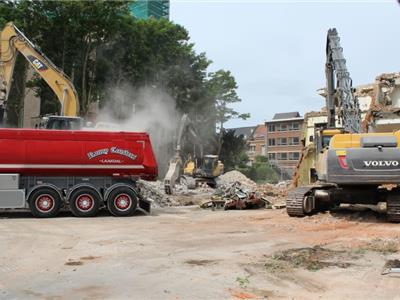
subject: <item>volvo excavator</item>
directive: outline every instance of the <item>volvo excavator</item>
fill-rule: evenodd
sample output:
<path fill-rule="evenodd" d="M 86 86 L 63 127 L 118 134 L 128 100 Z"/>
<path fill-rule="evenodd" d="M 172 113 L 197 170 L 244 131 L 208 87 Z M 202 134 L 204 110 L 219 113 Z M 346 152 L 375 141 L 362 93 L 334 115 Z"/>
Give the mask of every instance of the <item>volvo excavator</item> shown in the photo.
<path fill-rule="evenodd" d="M 194 188 L 201 183 L 205 183 L 212 187 L 217 187 L 216 178 L 222 174 L 224 169 L 223 163 L 219 160 L 217 155 L 203 155 L 203 143 L 193 123 L 189 118 L 187 114 L 184 114 L 181 119 L 178 130 L 176 141 L 176 145 L 174 157 L 170 160 L 167 172 L 164 179 L 164 187 L 165 193 L 171 195 L 173 192 L 176 182 L 180 180 L 190 188 Z M 200 154 L 200 162 L 197 161 L 195 150 L 193 151 L 193 155 L 189 155 L 186 160 L 182 160 L 182 153 L 183 137 L 185 133 L 191 136 L 194 144 L 198 146 Z"/>
<path fill-rule="evenodd" d="M 387 205 L 387 217 L 389 221 L 400 222 L 400 163 L 400 131 L 384 133 L 360 133 L 361 121 L 361 115 L 358 100 L 354 95 L 351 78 L 347 69 L 339 37 L 336 29 L 330 29 L 327 36 L 325 69 L 326 73 L 327 91 L 326 103 L 327 113 L 327 123 L 325 127 L 317 129 L 314 141 L 316 145 L 315 157 L 314 184 L 307 186 L 297 187 L 288 194 L 286 205 L 288 215 L 292 217 L 301 217 L 329 209 L 342 203 L 351 204 L 377 204 L 385 201 Z"/>
<path fill-rule="evenodd" d="M 43 78 L 56 95 L 61 105 L 61 109 L 60 116 L 52 116 L 48 117 L 46 128 L 51 129 L 73 129 L 81 126 L 83 120 L 77 116 L 79 105 L 77 93 L 70 79 L 62 71 L 58 69 L 46 55 L 33 43 L 11 22 L 6 24 L 0 34 L 0 111 L 2 116 L 6 110 L 7 101 L 11 87 L 13 72 L 16 60 L 17 54 L 21 53 L 30 64 L 38 75 Z M 0 120 L 2 124 L 4 121 Z"/>

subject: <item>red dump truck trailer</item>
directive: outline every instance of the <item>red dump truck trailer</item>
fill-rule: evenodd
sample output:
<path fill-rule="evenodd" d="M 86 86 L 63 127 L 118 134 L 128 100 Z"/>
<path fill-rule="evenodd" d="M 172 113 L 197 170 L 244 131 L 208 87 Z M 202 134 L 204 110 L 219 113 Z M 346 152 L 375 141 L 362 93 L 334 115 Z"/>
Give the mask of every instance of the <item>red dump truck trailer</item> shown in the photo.
<path fill-rule="evenodd" d="M 143 198 L 136 183 L 137 179 L 155 180 L 157 176 L 157 165 L 149 138 L 148 133 L 112 132 L 45 130 L 19 129 L 0 129 L 0 209 L 29 209 L 35 217 L 55 217 L 61 209 L 69 208 L 75 216 L 84 217 L 95 216 L 101 207 L 106 207 L 115 216 L 129 216 L 138 208 L 150 212 L 150 202 Z"/>

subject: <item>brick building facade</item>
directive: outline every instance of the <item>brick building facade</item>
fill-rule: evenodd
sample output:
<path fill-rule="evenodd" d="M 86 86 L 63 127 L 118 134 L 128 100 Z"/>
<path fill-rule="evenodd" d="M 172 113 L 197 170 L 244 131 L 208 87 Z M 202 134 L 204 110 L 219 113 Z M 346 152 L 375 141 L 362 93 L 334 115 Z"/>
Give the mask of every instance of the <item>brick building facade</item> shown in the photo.
<path fill-rule="evenodd" d="M 297 112 L 291 112 L 289 113 L 279 113 L 274 116 L 272 120 L 265 123 L 267 129 L 266 140 L 266 150 L 269 161 L 289 177 L 293 175 L 295 169 L 300 158 L 302 147 L 301 138 L 302 140 L 302 129 L 304 118 Z"/>
<path fill-rule="evenodd" d="M 247 153 L 251 164 L 254 161 L 255 157 L 261 155 L 266 156 L 266 126 L 263 124 L 256 126 L 251 135 L 247 141 L 248 149 Z"/>

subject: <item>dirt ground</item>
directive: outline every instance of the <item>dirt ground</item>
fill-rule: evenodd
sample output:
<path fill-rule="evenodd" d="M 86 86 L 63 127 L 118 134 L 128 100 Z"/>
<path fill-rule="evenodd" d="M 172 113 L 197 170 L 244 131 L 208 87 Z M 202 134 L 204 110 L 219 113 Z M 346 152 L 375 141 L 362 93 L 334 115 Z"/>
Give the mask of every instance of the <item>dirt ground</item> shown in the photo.
<path fill-rule="evenodd" d="M 338 211 L 300 219 L 287 217 L 284 210 L 267 210 L 219 211 L 203 210 L 193 206 L 157 209 L 149 216 L 140 214 L 127 218 L 115 218 L 106 214 L 92 219 L 73 218 L 67 213 L 55 219 L 35 219 L 24 213 L 0 213 L 0 299 L 248 299 L 400 299 L 399 292 L 400 277 L 393 274 L 381 275 L 386 261 L 399 258 L 400 225 L 385 223 L 384 218 L 373 212 Z"/>

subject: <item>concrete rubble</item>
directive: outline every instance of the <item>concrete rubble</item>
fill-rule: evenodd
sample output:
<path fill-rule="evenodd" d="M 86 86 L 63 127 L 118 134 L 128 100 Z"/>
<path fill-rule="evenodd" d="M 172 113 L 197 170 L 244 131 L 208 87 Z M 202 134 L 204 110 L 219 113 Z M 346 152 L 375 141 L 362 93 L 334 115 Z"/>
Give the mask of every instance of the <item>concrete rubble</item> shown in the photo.
<path fill-rule="evenodd" d="M 228 187 L 236 182 L 240 183 L 242 188 L 250 190 L 252 190 L 256 188 L 257 184 L 242 173 L 238 171 L 234 170 L 226 173 L 222 175 L 218 178 L 218 185 Z"/>
<path fill-rule="evenodd" d="M 144 196 L 151 201 L 154 207 L 182 206 L 193 205 L 202 205 L 214 201 L 223 207 L 227 201 L 231 207 L 241 208 L 250 207 L 254 208 L 258 207 L 279 208 L 283 208 L 287 192 L 291 186 L 291 181 L 284 181 L 277 184 L 257 184 L 242 173 L 238 171 L 234 170 L 221 175 L 217 180 L 218 184 L 218 189 L 213 189 L 205 185 L 200 186 L 195 189 L 188 189 L 186 185 L 177 184 L 174 189 L 174 195 L 169 195 L 165 194 L 163 181 L 149 182 L 141 180 L 137 183 L 141 189 Z M 241 195 L 241 199 L 246 202 L 238 203 L 236 195 Z"/>

